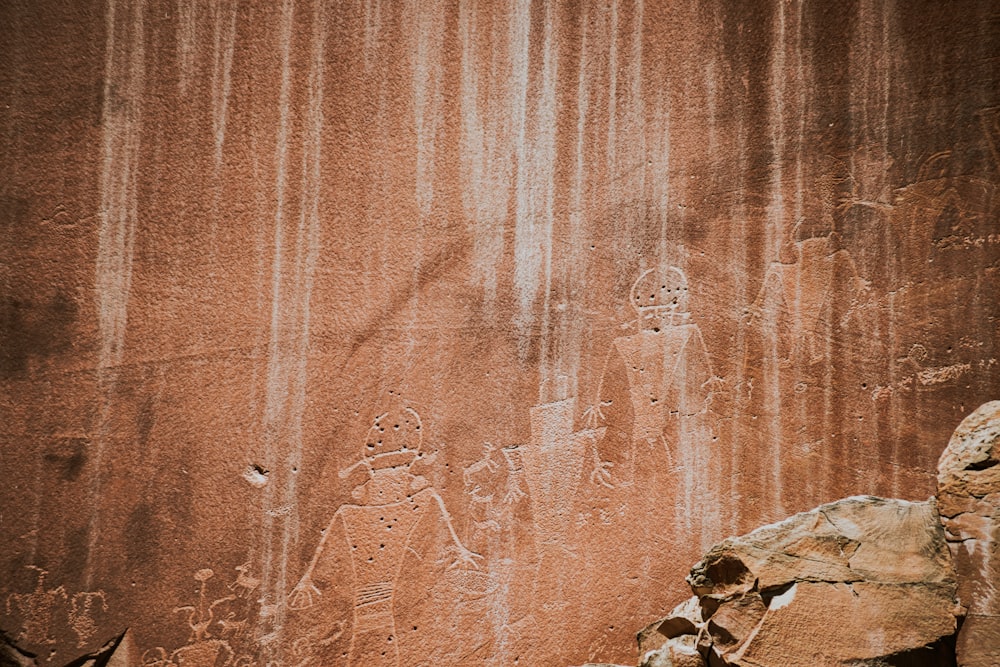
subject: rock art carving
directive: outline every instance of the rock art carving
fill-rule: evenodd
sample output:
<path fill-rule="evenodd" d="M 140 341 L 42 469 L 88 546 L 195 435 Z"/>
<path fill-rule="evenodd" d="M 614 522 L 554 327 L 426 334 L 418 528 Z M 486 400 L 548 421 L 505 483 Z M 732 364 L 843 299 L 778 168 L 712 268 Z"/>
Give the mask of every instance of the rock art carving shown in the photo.
<path fill-rule="evenodd" d="M 577 399 L 564 397 L 558 400 L 534 406 L 530 409 L 531 442 L 516 448 L 524 467 L 525 480 L 530 491 L 537 538 L 542 544 L 567 546 L 566 536 L 572 525 L 572 513 L 577 491 L 583 475 L 587 454 L 606 431 L 606 427 L 586 428 L 580 431 L 573 431 Z"/>
<path fill-rule="evenodd" d="M 980 176 L 955 173 L 952 150 L 944 150 L 929 156 L 920 167 L 916 182 L 900 188 L 895 193 L 893 218 L 900 227 L 899 232 L 903 273 L 913 282 L 924 276 L 931 278 L 943 276 L 960 269 L 947 260 L 953 256 L 948 251 L 958 251 L 1000 243 L 1000 237 L 995 230 L 996 183 Z M 985 129 L 989 119 L 988 115 L 983 118 Z"/>
<path fill-rule="evenodd" d="M 68 615 L 68 623 L 78 638 L 78 648 L 85 647 L 96 632 L 98 628 L 93 617 L 95 602 L 99 602 L 100 609 L 105 612 L 109 611 L 103 591 L 89 592 L 75 593 L 70 600 L 70 607 Z"/>
<path fill-rule="evenodd" d="M 346 504 L 337 509 L 326 529 L 305 572 L 287 600 L 290 609 L 308 610 L 324 592 L 318 585 L 322 579 L 335 582 L 337 572 L 327 572 L 325 560 L 331 550 L 343 546 L 329 542 L 339 527 L 345 535 L 354 577 L 352 628 L 348 658 L 348 665 L 396 667 L 399 663 L 399 651 L 395 625 L 394 598 L 404 559 L 410 548 L 413 532 L 424 517 L 435 514 L 447 529 L 451 539 L 449 568 L 477 568 L 481 556 L 466 548 L 455 532 L 452 520 L 439 493 L 426 479 L 413 473 L 410 468 L 422 455 L 423 427 L 418 413 L 407 406 L 377 415 L 366 435 L 362 460 L 341 472 L 343 478 L 361 467 L 369 478 L 353 490 L 352 495 L 358 504 Z"/>
<path fill-rule="evenodd" d="M 472 596 L 494 592 L 505 578 L 498 568 L 506 570 L 525 557 L 524 551 L 526 539 L 520 535 L 516 521 L 523 519 L 519 508 L 529 501 L 524 479 L 524 466 L 521 456 L 521 447 L 513 446 L 499 448 L 487 443 L 484 447 L 483 457 L 463 469 L 464 488 L 469 499 L 467 539 L 470 547 L 483 556 L 486 566 L 482 570 L 463 568 L 454 569 L 471 580 L 459 586 L 465 594 Z"/>
<path fill-rule="evenodd" d="M 66 604 L 67 596 L 65 588 L 61 585 L 55 588 L 47 588 L 45 581 L 49 571 L 32 565 L 27 568 L 36 572 L 36 586 L 30 593 L 12 593 L 7 597 L 6 607 L 8 615 L 17 612 L 22 620 L 21 629 L 15 637 L 16 641 L 42 645 L 51 645 L 57 642 L 51 635 L 55 613 Z"/>
<path fill-rule="evenodd" d="M 746 310 L 746 337 L 740 393 L 740 434 L 738 444 L 745 452 L 739 461 L 738 494 L 746 502 L 740 509 L 753 523 L 806 509 L 824 497 L 822 483 L 832 484 L 839 458 L 848 454 L 840 449 L 847 437 L 816 411 L 828 399 L 833 372 L 865 378 L 863 340 L 848 348 L 848 342 L 862 331 L 870 306 L 868 283 L 861 277 L 849 252 L 838 247 L 839 236 L 823 223 L 799 224 L 790 233 L 778 260 L 768 267 L 756 299 Z M 851 414 L 872 410 L 869 396 L 843 391 L 841 400 L 849 405 Z M 856 442 L 865 439 L 853 433 Z M 852 423 L 855 431 L 863 427 Z"/>
<path fill-rule="evenodd" d="M 462 613 L 472 617 L 485 636 L 478 641 L 490 642 L 490 665 L 508 664 L 510 652 L 522 637 L 525 627 L 535 626 L 531 608 L 534 601 L 535 575 L 539 559 L 530 515 L 530 496 L 526 482 L 521 446 L 513 445 L 500 448 L 488 443 L 484 447 L 482 457 L 463 468 L 463 481 L 468 500 L 467 526 L 468 546 L 484 557 L 481 569 L 456 568 L 447 572 L 465 604 Z"/>
<path fill-rule="evenodd" d="M 257 664 L 251 654 L 252 650 L 240 650 L 239 644 L 246 638 L 252 610 L 256 602 L 244 596 L 246 580 L 256 581 L 249 574 L 249 564 L 235 568 L 239 575 L 228 587 L 231 593 L 213 599 L 209 592 L 210 582 L 216 575 L 210 567 L 197 570 L 192 577 L 198 584 L 198 600 L 193 604 L 174 607 L 173 612 L 183 617 L 191 631 L 186 645 L 169 652 L 163 647 L 155 647 L 144 652 L 141 659 L 145 667 L 250 667 Z"/>
<path fill-rule="evenodd" d="M 849 251 L 836 247 L 835 236 L 832 232 L 815 236 L 800 233 L 801 225 L 792 232 L 792 238 L 782 250 L 783 257 L 769 266 L 757 298 L 749 308 L 750 324 L 761 321 L 775 330 L 778 363 L 788 363 L 799 357 L 812 365 L 826 359 L 827 332 L 820 324 L 836 315 L 832 311 L 834 294 L 847 293 L 855 306 L 859 303 L 867 289 L 867 283 L 860 277 Z"/>
<path fill-rule="evenodd" d="M 977 114 L 980 121 L 983 132 L 989 146 L 994 168 L 1000 172 L 1000 107 L 992 107 L 980 110 Z"/>
<path fill-rule="evenodd" d="M 618 436 L 608 449 L 625 451 L 605 451 L 599 456 L 591 481 L 611 487 L 617 484 L 630 485 L 635 481 L 636 449 L 638 442 L 662 449 L 672 469 L 679 469 L 693 462 L 684 461 L 680 453 L 680 440 L 704 430 L 691 419 L 704 415 L 719 381 L 712 372 L 709 356 L 698 325 L 690 321 L 687 279 L 679 268 L 671 267 L 664 272 L 651 269 L 642 273 L 630 289 L 630 303 L 637 313 L 635 334 L 616 338 L 606 358 L 595 402 L 584 414 L 585 423 L 592 429 L 601 423 L 611 426 L 609 436 Z M 606 395 L 608 373 L 613 357 L 624 363 L 630 402 L 629 411 L 615 405 L 614 397 Z M 631 420 L 631 430 L 622 425 Z"/>

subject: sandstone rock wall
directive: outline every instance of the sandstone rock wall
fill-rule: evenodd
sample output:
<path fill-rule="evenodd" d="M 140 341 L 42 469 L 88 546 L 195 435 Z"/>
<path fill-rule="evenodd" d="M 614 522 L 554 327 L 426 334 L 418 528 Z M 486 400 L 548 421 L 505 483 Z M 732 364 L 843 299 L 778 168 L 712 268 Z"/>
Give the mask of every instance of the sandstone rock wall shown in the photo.
<path fill-rule="evenodd" d="M 999 302 L 1000 36 L 994 2 L 772 2 L 632 0 L 561 2 L 250 0 L 8 0 L 0 5 L 0 88 L 3 92 L 0 178 L 0 625 L 19 645 L 55 665 L 96 650 L 127 628 L 143 663 L 153 665 L 556 665 L 631 657 L 634 629 L 687 597 L 682 574 L 718 540 L 849 494 L 874 494 L 921 502 L 934 492 L 940 446 L 969 409 L 996 395 Z"/>

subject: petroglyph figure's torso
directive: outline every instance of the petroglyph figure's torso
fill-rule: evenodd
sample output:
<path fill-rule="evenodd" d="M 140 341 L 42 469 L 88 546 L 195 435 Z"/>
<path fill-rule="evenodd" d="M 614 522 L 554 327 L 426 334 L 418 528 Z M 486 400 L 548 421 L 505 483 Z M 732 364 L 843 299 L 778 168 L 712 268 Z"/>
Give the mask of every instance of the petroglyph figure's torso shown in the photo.
<path fill-rule="evenodd" d="M 428 487 L 401 499 L 389 490 L 372 487 L 367 490 L 376 496 L 380 493 L 392 501 L 386 504 L 364 505 L 344 505 L 339 511 L 346 532 L 355 580 L 353 608 L 354 630 L 351 642 L 349 664 L 378 665 L 398 665 L 398 655 L 393 608 L 395 588 L 410 541 L 411 533 L 421 519 L 435 503 L 434 491 Z"/>
<path fill-rule="evenodd" d="M 645 330 L 633 335 L 616 339 L 614 344 L 625 364 L 634 416 L 633 437 L 634 442 L 654 441 L 660 436 L 669 416 L 674 413 L 684 417 L 703 410 L 707 392 L 704 386 L 710 375 L 708 360 L 698 327 L 694 324 L 667 326 L 658 331 Z"/>

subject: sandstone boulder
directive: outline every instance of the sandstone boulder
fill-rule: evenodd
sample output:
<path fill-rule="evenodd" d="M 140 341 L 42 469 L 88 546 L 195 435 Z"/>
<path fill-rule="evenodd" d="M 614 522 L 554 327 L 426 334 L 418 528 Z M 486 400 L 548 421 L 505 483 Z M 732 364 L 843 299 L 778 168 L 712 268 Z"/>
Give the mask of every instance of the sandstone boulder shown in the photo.
<path fill-rule="evenodd" d="M 1000 441 L 1000 401 L 993 401 L 982 406 L 966 418 L 955 431 L 938 464 L 938 504 L 959 580 L 958 597 L 967 614 L 957 640 L 956 652 L 960 667 L 994 667 L 1000 664 L 1000 561 Z"/>
<path fill-rule="evenodd" d="M 666 644 L 669 639 L 690 635 L 697 635 L 699 630 L 704 624 L 701 612 L 700 602 L 698 596 L 693 596 L 676 607 L 665 617 L 654 622 L 642 629 L 637 635 L 640 656 L 644 656 L 650 651 L 659 649 Z"/>
<path fill-rule="evenodd" d="M 950 554 L 934 502 L 912 502 L 871 497 L 853 497 L 823 506 L 716 545 L 692 570 L 687 580 L 699 598 L 707 626 L 695 640 L 712 665 L 739 665 L 749 667 L 900 665 L 916 666 L 951 664 L 949 641 L 957 626 L 956 582 Z"/>
<path fill-rule="evenodd" d="M 696 635 L 682 635 L 677 637 L 667 639 L 663 646 L 646 654 L 641 662 L 639 667 L 705 667 L 704 658 L 698 650 Z"/>

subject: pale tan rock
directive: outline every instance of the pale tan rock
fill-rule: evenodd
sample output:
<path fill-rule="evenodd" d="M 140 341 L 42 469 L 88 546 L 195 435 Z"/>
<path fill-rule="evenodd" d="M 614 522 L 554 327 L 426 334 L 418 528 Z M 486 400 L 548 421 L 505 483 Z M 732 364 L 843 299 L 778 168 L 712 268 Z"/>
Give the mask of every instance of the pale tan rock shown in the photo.
<path fill-rule="evenodd" d="M 706 663 L 698 650 L 697 637 L 691 633 L 667 639 L 663 646 L 656 650 L 650 651 L 642 656 L 640 667 L 704 667 Z"/>
<path fill-rule="evenodd" d="M 778 523 L 762 527 L 744 536 L 728 539 L 713 548 L 691 571 L 687 580 L 696 594 L 720 599 L 749 591 L 755 587 L 764 593 L 796 581 L 873 581 L 897 583 L 948 581 L 954 578 L 942 531 L 930 528 L 937 524 L 937 514 L 932 504 L 858 496 L 821 506 Z"/>
<path fill-rule="evenodd" d="M 959 667 L 991 667 L 1000 664 L 1000 597 L 996 590 L 1000 582 L 1000 555 L 997 544 L 1000 539 L 1000 413 L 1000 401 L 993 401 L 978 408 L 959 425 L 938 462 L 938 501 L 950 549 L 953 555 L 958 576 L 958 599 L 966 611 L 966 618 L 957 639 L 956 653 Z"/>
<path fill-rule="evenodd" d="M 711 664 L 762 667 L 891 665 L 905 659 L 906 665 L 939 665 L 950 653 L 944 640 L 954 634 L 960 609 L 955 601 L 956 583 L 949 552 L 933 501 L 919 503 L 870 497 L 854 497 L 822 506 L 717 545 L 692 570 L 688 580 L 700 597 L 706 616 L 706 631 L 695 642 Z"/>
<path fill-rule="evenodd" d="M 645 655 L 648 651 L 659 649 L 670 639 L 687 635 L 697 635 L 700 627 L 704 624 L 699 600 L 696 595 L 676 606 L 667 616 L 652 623 L 641 630 L 637 635 L 640 656 Z"/>

